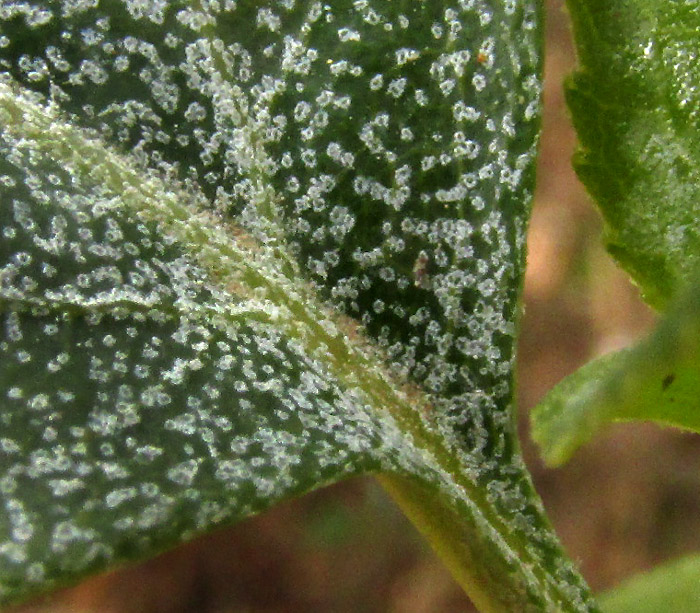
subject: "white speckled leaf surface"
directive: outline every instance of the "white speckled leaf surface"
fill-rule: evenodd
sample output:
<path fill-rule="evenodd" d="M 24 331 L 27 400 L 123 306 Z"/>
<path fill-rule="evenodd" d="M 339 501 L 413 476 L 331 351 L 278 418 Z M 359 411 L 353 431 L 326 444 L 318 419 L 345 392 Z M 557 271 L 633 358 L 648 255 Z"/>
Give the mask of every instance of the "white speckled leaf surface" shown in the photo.
<path fill-rule="evenodd" d="M 536 136 L 539 97 L 537 7 L 528 0 L 429 2 L 194 1 L 74 0 L 34 3 L 0 1 L 0 153 L 0 307 L 5 324 L 0 342 L 0 378 L 3 391 L 0 442 L 0 598 L 12 599 L 118 560 L 145 555 L 220 523 L 234 521 L 308 489 L 364 471 L 414 476 L 428 487 L 464 521 L 465 548 L 490 550 L 492 568 L 516 587 L 497 598 L 541 611 L 546 602 L 566 610 L 587 610 L 586 592 L 549 531 L 518 454 L 511 409 L 513 349 Z"/>
<path fill-rule="evenodd" d="M 278 322 L 291 316 L 269 300 L 240 297 L 210 282 L 211 274 L 153 221 L 138 218 L 121 197 L 95 176 L 91 177 L 62 158 L 60 164 L 29 139 L 23 142 L 6 131 L 0 143 L 4 206 L 0 209 L 3 325 L 0 378 L 3 391 L 0 488 L 5 511 L 1 517 L 0 568 L 4 593 L 30 588 L 32 584 L 151 550 L 222 521 L 246 516 L 280 499 L 325 482 L 379 467 L 379 447 L 390 448 L 386 430 L 359 395 L 338 382 L 325 363 L 308 352 L 308 345 L 290 336 Z M 177 195 L 160 190 L 147 194 L 137 188 L 132 196 L 153 212 Z M 22 117 L 25 129 L 33 118 L 27 113 Z M 29 108 L 26 98 L 14 108 Z M 40 128 L 60 129 L 46 121 Z M 219 252 L 219 265 L 230 265 Z"/>
<path fill-rule="evenodd" d="M 298 258 L 304 274 L 321 287 L 321 294 L 367 327 L 367 332 L 384 346 L 396 368 L 422 384 L 442 406 L 440 412 L 468 437 L 476 431 L 470 423 L 488 413 L 497 421 L 509 420 L 510 376 L 524 232 L 532 183 L 539 96 L 536 14 L 530 2 L 340 2 L 81 2 L 20 4 L 6 10 L 8 72 L 27 86 L 49 95 L 86 125 L 152 167 L 161 167 L 207 197 L 213 209 L 232 216 L 261 242 L 284 241 Z M 477 407 L 473 414 L 464 415 L 465 406 Z"/>

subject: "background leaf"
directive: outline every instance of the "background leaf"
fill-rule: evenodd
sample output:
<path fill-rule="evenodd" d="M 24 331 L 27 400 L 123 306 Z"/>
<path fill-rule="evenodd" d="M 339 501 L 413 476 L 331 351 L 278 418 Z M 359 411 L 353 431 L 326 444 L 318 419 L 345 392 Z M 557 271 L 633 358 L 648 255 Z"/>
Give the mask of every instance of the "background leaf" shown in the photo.
<path fill-rule="evenodd" d="M 700 175 L 698 169 L 700 155 L 700 75 L 695 57 L 700 16 L 691 4 L 674 0 L 662 3 L 651 0 L 575 0 L 569 2 L 580 67 L 571 80 L 567 92 L 569 105 L 581 145 L 575 164 L 578 174 L 598 203 L 606 223 L 605 236 L 610 252 L 639 284 L 647 301 L 657 308 L 663 308 L 680 289 L 696 277 L 700 255 L 700 236 L 697 220 L 700 215 Z"/>
<path fill-rule="evenodd" d="M 560 464 L 602 425 L 620 419 L 652 420 L 697 431 L 698 349 L 700 326 L 697 285 L 700 260 L 699 206 L 700 100 L 698 93 L 700 75 L 694 57 L 700 23 L 698 13 L 686 3 L 670 2 L 663 5 L 643 0 L 608 3 L 596 0 L 570 1 L 580 68 L 572 77 L 566 94 L 582 147 L 574 161 L 577 172 L 597 202 L 605 220 L 605 236 L 609 250 L 640 286 L 644 297 L 652 306 L 669 312 L 651 338 L 632 349 L 591 363 L 558 385 L 532 413 L 533 433 L 548 463 Z"/>
<path fill-rule="evenodd" d="M 628 580 L 618 587 L 603 593 L 601 599 L 602 610 L 606 613 L 655 613 L 666 610 L 681 611 L 692 613 L 700 612 L 700 592 L 698 588 L 698 576 L 700 572 L 700 557 L 693 555 L 667 563 L 649 572 L 637 575 Z"/>
<path fill-rule="evenodd" d="M 650 336 L 635 347 L 605 356 L 586 365 L 558 384 L 532 412 L 533 438 L 540 446 L 543 457 L 549 464 L 558 465 L 566 461 L 577 447 L 587 441 L 601 428 L 613 422 L 623 420 L 647 420 L 700 432 L 700 408 L 698 404 L 700 389 L 700 285 L 694 285 L 689 293 L 683 296 L 665 316 Z"/>

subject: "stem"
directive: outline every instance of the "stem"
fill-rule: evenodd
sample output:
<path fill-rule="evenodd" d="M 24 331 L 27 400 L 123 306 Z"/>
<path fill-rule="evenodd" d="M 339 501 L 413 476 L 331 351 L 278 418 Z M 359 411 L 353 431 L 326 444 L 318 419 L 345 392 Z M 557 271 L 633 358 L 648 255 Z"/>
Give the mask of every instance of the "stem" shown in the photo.
<path fill-rule="evenodd" d="M 431 487 L 412 479 L 394 475 L 379 475 L 378 480 L 426 539 L 477 608 L 481 613 L 532 613 L 595 612 L 599 611 L 582 579 L 566 562 L 570 576 L 566 578 L 559 576 L 553 565 L 542 564 L 536 569 L 523 561 L 532 558 L 534 543 L 521 542 L 513 552 L 513 560 L 506 557 L 498 543 L 494 541 L 494 534 L 484 526 L 486 516 L 498 512 L 493 508 L 482 509 L 483 517 L 467 517 L 459 502 L 450 503 L 445 497 Z M 559 550 L 559 562 L 567 559 Z M 532 571 L 540 571 L 537 577 Z"/>

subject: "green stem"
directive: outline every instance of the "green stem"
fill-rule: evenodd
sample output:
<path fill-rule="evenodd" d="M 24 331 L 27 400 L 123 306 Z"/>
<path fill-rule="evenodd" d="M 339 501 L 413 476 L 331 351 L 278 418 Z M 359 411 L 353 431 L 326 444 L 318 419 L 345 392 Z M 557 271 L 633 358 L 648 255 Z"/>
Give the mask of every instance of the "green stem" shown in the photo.
<path fill-rule="evenodd" d="M 458 500 L 452 502 L 429 486 L 412 479 L 391 475 L 380 475 L 378 480 L 429 543 L 480 612 L 485 613 L 534 613 L 595 612 L 599 611 L 582 579 L 572 569 L 569 578 L 556 578 L 552 568 L 526 561 L 532 558 L 533 544 L 517 543 L 512 557 L 504 555 L 501 543 L 495 542 L 508 535 L 501 533 L 494 534 L 488 529 L 498 527 L 484 525 L 488 515 L 497 512 L 492 508 L 481 509 L 482 517 L 468 517 Z M 566 559 L 563 552 L 558 552 L 562 560 Z"/>

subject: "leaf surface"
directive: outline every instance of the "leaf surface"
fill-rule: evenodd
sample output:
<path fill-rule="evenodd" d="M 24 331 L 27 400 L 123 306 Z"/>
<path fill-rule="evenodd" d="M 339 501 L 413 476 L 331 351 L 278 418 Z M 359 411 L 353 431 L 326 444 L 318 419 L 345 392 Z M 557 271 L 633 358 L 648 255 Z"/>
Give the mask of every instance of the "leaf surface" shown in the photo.
<path fill-rule="evenodd" d="M 577 172 L 599 205 L 606 223 L 605 236 L 610 252 L 639 284 L 646 301 L 662 310 L 681 289 L 698 275 L 700 256 L 700 166 L 700 72 L 696 58 L 700 13 L 695 2 L 640 0 L 570 0 L 569 4 L 580 66 L 568 85 L 568 101 L 581 146 L 575 160 Z"/>
<path fill-rule="evenodd" d="M 55 109 L 38 106 L 31 98 L 2 85 L 0 104 L 3 119 L 4 183 L 10 197 L 3 250 L 2 300 L 5 333 L 1 346 L 5 390 L 2 498 L 7 511 L 2 548 L 3 599 L 12 600 L 117 561 L 146 555 L 213 526 L 257 512 L 280 499 L 358 472 L 382 470 L 386 484 L 409 510 L 425 513 L 421 528 L 453 536 L 441 545 L 445 556 L 456 565 L 475 600 L 494 610 L 557 608 L 592 611 L 586 592 L 550 531 L 523 467 L 516 457 L 484 488 L 478 460 L 465 460 L 421 412 L 430 406 L 422 395 L 393 381 L 369 345 L 359 343 L 304 285 L 295 285 L 284 275 L 287 261 L 222 230 L 222 222 L 186 204 L 187 195 L 133 169 L 127 161 L 57 118 Z"/>
<path fill-rule="evenodd" d="M 531 2 L 396 2 L 376 6 L 368 1 L 304 2 L 155 3 L 111 2 L 19 4 L 5 10 L 8 44 L 3 51 L 9 74 L 26 86 L 51 97 L 77 121 L 155 169 L 159 167 L 205 197 L 209 207 L 236 221 L 262 244 L 283 244 L 298 260 L 302 273 L 332 305 L 357 320 L 384 349 L 393 371 L 420 384 L 430 395 L 445 426 L 470 449 L 498 444 L 499 432 L 510 428 L 511 371 L 524 236 L 532 187 L 540 86 L 536 5 Z"/>
<path fill-rule="evenodd" d="M 474 600 L 487 611 L 593 610 L 587 590 L 563 554 L 545 519 L 519 455 L 511 407 L 513 348 L 539 106 L 537 7 L 528 1 L 507 3 L 349 2 L 90 2 L 0 3 L 3 151 L 2 312 L 6 322 L 0 373 L 7 395 L 2 500 L 9 511 L 0 541 L 5 600 L 123 559 L 145 556 L 220 523 L 234 521 L 286 497 L 361 472 L 376 472 L 437 543 Z"/>
<path fill-rule="evenodd" d="M 275 271 L 265 267 L 263 255 L 244 250 L 204 217 L 188 219 L 182 214 L 195 212 L 178 201 L 187 194 L 168 191 L 157 179 L 146 180 L 96 143 L 84 140 L 26 97 L 17 97 L 4 85 L 0 99 L 5 127 L 19 121 L 22 136 L 7 128 L 1 142 L 4 190 L 1 304 L 3 323 L 0 379 L 3 388 L 2 487 L 4 508 L 0 562 L 4 598 L 59 578 L 63 580 L 116 559 L 139 556 L 222 522 L 244 517 L 288 496 L 361 471 L 377 471 L 398 440 L 391 416 L 370 411 L 366 399 L 329 370 L 328 347 L 318 352 L 300 337 L 305 332 L 324 345 L 323 310 L 294 312 L 295 302 L 273 303 L 263 285 L 275 282 Z M 302 315 L 313 318 L 315 325 L 304 326 Z"/>

